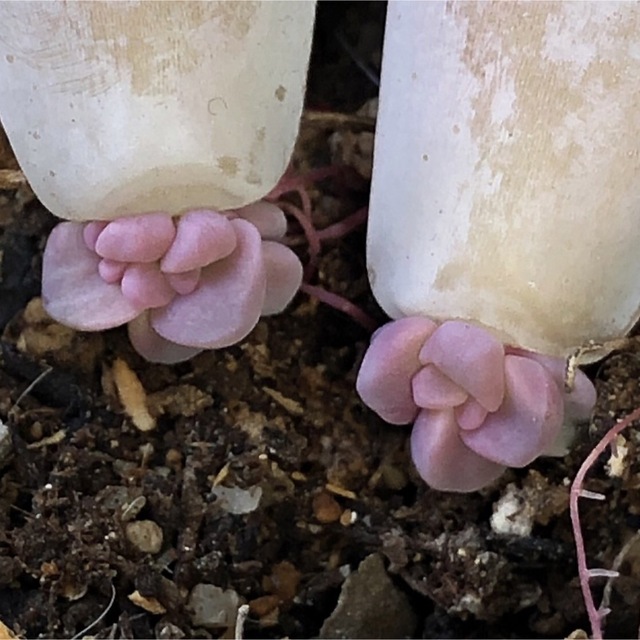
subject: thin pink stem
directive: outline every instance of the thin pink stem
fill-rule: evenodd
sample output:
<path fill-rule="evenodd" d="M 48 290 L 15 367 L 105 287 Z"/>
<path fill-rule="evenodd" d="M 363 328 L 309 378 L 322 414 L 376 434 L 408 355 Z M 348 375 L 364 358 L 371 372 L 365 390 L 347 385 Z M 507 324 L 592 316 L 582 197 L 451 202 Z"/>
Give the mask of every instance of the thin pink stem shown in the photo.
<path fill-rule="evenodd" d="M 572 526 L 576 550 L 579 578 L 584 601 L 591 628 L 593 640 L 603 640 L 602 623 L 605 613 L 597 610 L 589 584 L 591 576 L 587 563 L 584 541 L 580 522 L 578 501 L 580 497 L 590 497 L 588 492 L 583 492 L 584 481 L 587 473 L 607 447 L 611 445 L 619 434 L 636 420 L 640 419 L 640 407 L 614 425 L 604 436 L 592 450 L 580 467 L 571 485 L 569 503 Z"/>
<path fill-rule="evenodd" d="M 302 207 L 302 211 L 307 218 L 312 221 L 312 204 L 311 199 L 308 192 L 305 188 L 301 187 L 295 191 L 299 194 L 301 201 Z"/>
<path fill-rule="evenodd" d="M 301 285 L 300 290 L 328 305 L 346 314 L 367 330 L 372 333 L 378 328 L 378 323 L 368 314 L 345 298 L 337 294 L 328 291 L 320 287 L 304 283 Z"/>
<path fill-rule="evenodd" d="M 315 273 L 319 259 L 322 241 L 342 237 L 366 221 L 368 211 L 366 207 L 362 208 L 341 221 L 318 231 L 313 224 L 312 201 L 304 185 L 342 174 L 343 168 L 333 166 L 313 170 L 305 175 L 294 178 L 285 176 L 266 198 L 271 201 L 278 200 L 278 204 L 284 212 L 294 217 L 301 227 L 307 240 L 309 256 L 308 262 L 304 268 L 303 283 L 300 289 L 310 295 L 349 316 L 367 330 L 372 332 L 379 326 L 366 312 L 340 295 L 327 291 L 321 287 L 310 285 L 309 282 Z M 299 195 L 302 207 L 297 206 L 290 202 L 279 200 L 280 195 L 294 191 Z M 295 239 L 286 241 L 290 246 L 295 243 Z"/>
<path fill-rule="evenodd" d="M 328 226 L 317 232 L 320 242 L 327 240 L 340 238 L 346 235 L 359 226 L 365 223 L 367 219 L 368 211 L 368 207 L 363 207 L 340 221 Z"/>
<path fill-rule="evenodd" d="M 321 248 L 321 244 L 317 231 L 313 225 L 311 219 L 299 208 L 291 203 L 282 200 L 279 205 L 284 211 L 295 218 L 302 228 L 309 245 L 309 260 L 304 270 L 304 282 L 308 281 L 312 276 L 314 272 L 318 261 Z"/>
<path fill-rule="evenodd" d="M 264 198 L 272 201 L 280 198 L 283 194 L 295 191 L 299 193 L 303 190 L 305 186 L 326 179 L 326 178 L 339 176 L 347 168 L 339 165 L 331 165 L 331 166 L 316 168 L 302 175 L 293 175 L 290 169 L 289 169 L 270 193 Z"/>

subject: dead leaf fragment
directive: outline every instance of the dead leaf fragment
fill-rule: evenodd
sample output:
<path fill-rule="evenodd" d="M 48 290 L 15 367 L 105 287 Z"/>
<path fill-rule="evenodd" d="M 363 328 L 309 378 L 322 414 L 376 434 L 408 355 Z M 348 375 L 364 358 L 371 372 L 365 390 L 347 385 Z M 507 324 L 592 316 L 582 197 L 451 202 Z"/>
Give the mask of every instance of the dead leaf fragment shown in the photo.
<path fill-rule="evenodd" d="M 324 488 L 329 492 L 340 496 L 348 499 L 355 500 L 358 496 L 352 491 L 344 488 L 338 485 L 331 483 L 327 483 Z"/>
<path fill-rule="evenodd" d="M 144 387 L 135 373 L 124 360 L 117 358 L 112 367 L 114 380 L 116 385 L 119 397 L 125 412 L 131 419 L 134 425 L 141 431 L 150 431 L 156 427 L 156 421 L 149 412 L 147 404 L 147 399 Z"/>
<path fill-rule="evenodd" d="M 293 415 L 298 416 L 302 416 L 305 412 L 303 406 L 298 402 L 285 396 L 276 390 L 267 387 L 263 387 L 263 391 L 286 410 Z"/>
<path fill-rule="evenodd" d="M 12 640 L 18 637 L 0 620 L 0 640 Z"/>
<path fill-rule="evenodd" d="M 59 444 L 66 436 L 66 431 L 62 429 L 56 432 L 50 436 L 43 438 L 37 442 L 31 443 L 27 445 L 27 449 L 36 449 L 44 447 L 51 445 Z"/>
<path fill-rule="evenodd" d="M 7 169 L 0 169 L 0 190 L 12 190 L 26 185 L 27 183 L 26 179 L 22 171 Z"/>
<path fill-rule="evenodd" d="M 146 597 L 140 594 L 138 590 L 136 590 L 128 596 L 128 599 L 135 605 L 150 613 L 158 615 L 166 613 L 166 609 L 155 597 Z"/>

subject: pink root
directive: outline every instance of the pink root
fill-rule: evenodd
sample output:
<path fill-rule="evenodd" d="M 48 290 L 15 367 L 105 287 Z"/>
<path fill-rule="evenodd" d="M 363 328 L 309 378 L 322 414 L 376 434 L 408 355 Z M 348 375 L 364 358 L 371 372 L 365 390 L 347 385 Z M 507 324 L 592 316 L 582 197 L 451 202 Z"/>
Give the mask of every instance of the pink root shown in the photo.
<path fill-rule="evenodd" d="M 327 240 L 338 239 L 347 235 L 367 221 L 368 211 L 368 207 L 363 207 L 342 220 L 323 229 L 317 232 L 318 239 L 322 242 Z"/>
<path fill-rule="evenodd" d="M 346 314 L 368 331 L 373 332 L 379 326 L 377 322 L 356 305 L 339 295 L 328 291 L 321 287 L 315 286 L 305 283 L 300 286 L 301 291 L 338 310 Z"/>
<path fill-rule="evenodd" d="M 302 291 L 344 313 L 366 329 L 373 332 L 378 324 L 359 307 L 344 298 L 321 287 L 309 284 L 317 269 L 323 241 L 340 238 L 366 222 L 368 212 L 366 207 L 360 209 L 346 218 L 319 231 L 315 228 L 312 218 L 312 204 L 305 185 L 331 177 L 338 177 L 344 174 L 345 168 L 332 166 L 315 170 L 303 176 L 291 177 L 288 173 L 269 195 L 268 199 L 276 199 L 286 193 L 295 192 L 299 195 L 302 207 L 298 207 L 290 202 L 280 201 L 279 206 L 297 221 L 302 229 L 308 245 L 308 261 L 304 268 Z M 296 243 L 289 241 L 289 246 Z"/>
<path fill-rule="evenodd" d="M 285 212 L 295 218 L 302 228 L 308 243 L 309 249 L 309 254 L 308 261 L 304 268 L 304 274 L 303 279 L 306 283 L 312 278 L 315 273 L 321 249 L 321 243 L 316 230 L 312 222 L 310 214 L 288 202 L 283 201 L 279 204 Z"/>
<path fill-rule="evenodd" d="M 584 602 L 591 628 L 591 637 L 595 640 L 603 640 L 602 623 L 608 611 L 596 608 L 589 582 L 595 577 L 602 576 L 611 577 L 612 573 L 610 570 L 588 569 L 584 539 L 581 527 L 578 502 L 580 498 L 602 500 L 605 496 L 584 489 L 584 482 L 587 474 L 607 447 L 613 446 L 617 436 L 634 422 L 640 419 L 640 407 L 614 425 L 604 436 L 591 451 L 580 467 L 571 485 L 569 502 L 570 514 L 575 545 L 580 583 Z"/>
<path fill-rule="evenodd" d="M 329 178 L 341 178 L 349 168 L 337 165 L 332 165 L 325 167 L 316 168 L 302 175 L 297 175 L 289 168 L 285 174 L 274 188 L 264 199 L 271 201 L 279 200 L 283 194 L 294 192 L 298 193 L 303 203 L 310 198 L 306 192 L 306 187 L 314 184 Z M 308 203 L 310 209 L 310 200 Z"/>

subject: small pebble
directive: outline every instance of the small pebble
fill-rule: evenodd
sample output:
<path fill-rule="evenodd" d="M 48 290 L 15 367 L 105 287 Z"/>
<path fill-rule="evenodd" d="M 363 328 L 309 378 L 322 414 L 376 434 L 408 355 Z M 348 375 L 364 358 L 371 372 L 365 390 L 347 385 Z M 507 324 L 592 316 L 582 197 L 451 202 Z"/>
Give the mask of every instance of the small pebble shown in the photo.
<path fill-rule="evenodd" d="M 163 543 L 163 534 L 162 530 L 155 522 L 148 520 L 142 520 L 127 523 L 126 528 L 126 536 L 130 543 L 140 551 L 144 553 L 156 554 L 160 551 Z"/>
<path fill-rule="evenodd" d="M 160 640 L 181 639 L 186 637 L 185 633 L 177 626 L 171 623 L 162 621 L 156 625 L 155 630 L 156 634 L 156 638 Z"/>
<path fill-rule="evenodd" d="M 302 574 L 297 570 L 293 564 L 285 560 L 273 566 L 270 575 L 263 578 L 263 586 L 265 590 L 276 595 L 282 602 L 289 602 L 293 600 L 297 594 Z"/>
<path fill-rule="evenodd" d="M 30 427 L 29 432 L 30 438 L 34 441 L 38 441 L 42 439 L 44 435 L 43 426 L 39 421 L 34 421 Z M 8 429 L 3 423 L 2 428 L 3 433 L 8 434 Z"/>
<path fill-rule="evenodd" d="M 173 448 L 168 450 L 165 456 L 165 463 L 168 467 L 177 472 L 182 469 L 182 456 L 181 452 Z"/>
<path fill-rule="evenodd" d="M 266 595 L 257 598 L 249 602 L 251 615 L 261 618 L 274 610 L 279 605 L 280 601 L 279 597 L 275 595 Z"/>
<path fill-rule="evenodd" d="M 401 491 L 408 484 L 408 477 L 404 470 L 397 466 L 387 464 L 382 467 L 382 478 L 387 487 L 395 491 Z"/>
<path fill-rule="evenodd" d="M 339 520 L 343 510 L 336 500 L 329 494 L 323 491 L 314 497 L 312 505 L 314 516 L 321 523 L 326 524 L 338 521 Z"/>
<path fill-rule="evenodd" d="M 187 607 L 191 614 L 191 621 L 194 626 L 214 629 L 219 628 L 228 628 L 234 625 L 239 605 L 239 596 L 234 590 L 224 590 L 214 585 L 201 583 L 193 588 L 189 596 Z"/>
<path fill-rule="evenodd" d="M 256 510 L 260 502 L 262 495 L 262 488 L 259 486 L 255 486 L 248 489 L 244 489 L 237 487 L 233 487 L 215 486 L 212 490 L 212 494 L 216 496 L 218 505 L 223 509 L 229 513 L 236 515 L 246 514 Z"/>

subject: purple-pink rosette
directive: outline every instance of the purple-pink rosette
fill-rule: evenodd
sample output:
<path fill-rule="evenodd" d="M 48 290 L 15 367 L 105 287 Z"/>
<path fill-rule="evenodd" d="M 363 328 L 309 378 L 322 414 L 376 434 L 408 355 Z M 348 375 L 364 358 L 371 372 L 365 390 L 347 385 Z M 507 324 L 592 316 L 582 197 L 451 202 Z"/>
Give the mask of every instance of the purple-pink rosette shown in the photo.
<path fill-rule="evenodd" d="M 127 324 L 131 343 L 141 355 L 153 362 L 174 363 L 188 359 L 203 350 L 227 347 L 245 338 L 262 316 L 281 312 L 300 288 L 303 267 L 296 255 L 281 242 L 286 230 L 284 213 L 272 203 L 259 202 L 243 208 L 222 213 L 211 210 L 193 210 L 176 219 L 165 213 L 152 213 L 105 222 L 63 222 L 53 229 L 44 251 L 42 293 L 45 310 L 57 321 L 81 331 L 99 331 Z"/>
<path fill-rule="evenodd" d="M 572 391 L 567 394 L 564 389 L 564 360 L 505 346 L 487 330 L 467 322 L 452 320 L 438 324 L 425 317 L 408 317 L 385 324 L 374 335 L 358 375 L 357 388 L 363 402 L 390 424 L 412 423 L 411 452 L 417 471 L 430 486 L 440 490 L 465 492 L 478 490 L 494 481 L 508 467 L 524 467 L 541 455 L 550 451 L 560 435 L 563 425 L 587 420 L 595 403 L 595 387 L 581 371 L 577 373 Z"/>

